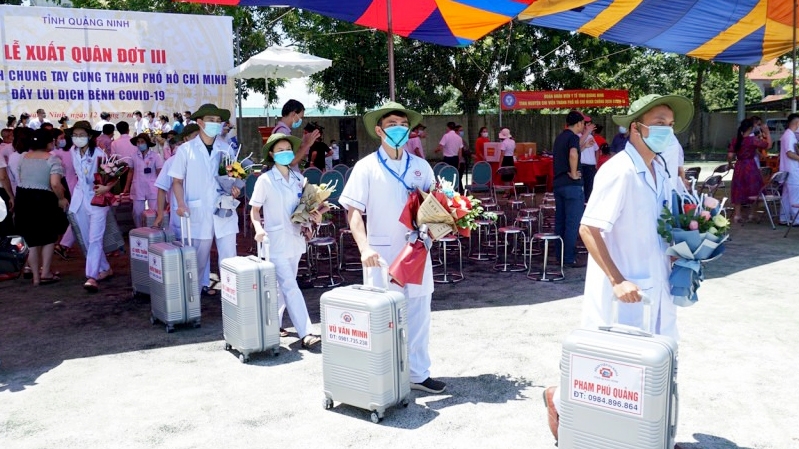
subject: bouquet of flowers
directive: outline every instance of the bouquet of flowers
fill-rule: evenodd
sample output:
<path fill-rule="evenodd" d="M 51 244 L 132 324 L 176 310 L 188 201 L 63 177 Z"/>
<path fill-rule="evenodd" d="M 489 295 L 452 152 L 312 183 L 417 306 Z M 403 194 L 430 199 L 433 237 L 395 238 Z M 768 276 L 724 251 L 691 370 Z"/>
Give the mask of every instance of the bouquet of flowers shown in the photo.
<path fill-rule="evenodd" d="M 724 252 L 724 243 L 729 236 L 730 222 L 722 213 L 726 197 L 720 201 L 706 194 L 698 195 L 694 188 L 691 193 L 678 194 L 673 191 L 670 208 L 666 201 L 658 223 L 658 232 L 671 245 L 665 253 L 675 259 L 669 279 L 671 294 L 676 305 L 686 307 L 694 304 L 698 299 L 696 291 L 704 279 L 703 264 L 715 259 Z"/>
<path fill-rule="evenodd" d="M 221 217 L 228 217 L 234 214 L 240 202 L 233 197 L 232 190 L 234 187 L 240 190 L 245 187 L 245 183 L 244 179 L 249 174 L 252 163 L 239 162 L 236 157 L 229 156 L 227 152 L 221 159 L 217 174 L 218 191 L 220 195 L 217 201 L 215 214 Z"/>
<path fill-rule="evenodd" d="M 101 157 L 98 161 L 97 172 L 94 173 L 94 185 L 110 186 L 116 183 L 121 176 L 129 170 L 129 164 L 117 155 Z M 104 207 L 110 206 L 116 201 L 116 196 L 109 191 L 102 195 L 95 195 L 91 201 L 91 205 L 95 206 Z"/>
<path fill-rule="evenodd" d="M 323 214 L 337 207 L 326 200 L 336 191 L 337 183 L 324 183 L 317 185 L 308 182 L 307 178 L 304 178 L 302 194 L 299 203 L 292 214 L 291 219 L 292 223 L 301 225 L 303 235 L 308 239 L 312 238 L 316 230 L 315 224 L 311 218 L 311 213 L 315 211 Z"/>
<path fill-rule="evenodd" d="M 410 194 L 399 220 L 409 229 L 406 238 L 408 242 L 389 268 L 389 274 L 392 282 L 402 287 L 407 283 L 421 284 L 428 253 L 433 242 L 451 234 L 456 234 L 469 238 L 471 230 L 478 228 L 475 221 L 482 217 L 495 220 L 496 214 L 484 211 L 479 200 L 467 195 L 460 195 L 454 188 L 454 183 L 440 177 L 429 193 L 418 190 Z"/>

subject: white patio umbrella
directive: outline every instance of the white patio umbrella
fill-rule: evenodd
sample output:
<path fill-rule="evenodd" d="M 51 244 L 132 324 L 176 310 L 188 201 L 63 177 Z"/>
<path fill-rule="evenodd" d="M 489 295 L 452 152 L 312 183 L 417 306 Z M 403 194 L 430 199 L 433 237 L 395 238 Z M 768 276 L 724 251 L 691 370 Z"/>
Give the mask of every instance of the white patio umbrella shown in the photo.
<path fill-rule="evenodd" d="M 284 78 L 289 79 L 306 77 L 332 66 L 331 60 L 299 52 L 290 47 L 273 46 L 250 58 L 242 64 L 228 71 L 228 76 L 239 79 L 269 79 Z M 266 98 L 267 109 L 269 102 L 269 94 L 267 89 Z M 267 125 L 269 120 L 268 116 Z"/>

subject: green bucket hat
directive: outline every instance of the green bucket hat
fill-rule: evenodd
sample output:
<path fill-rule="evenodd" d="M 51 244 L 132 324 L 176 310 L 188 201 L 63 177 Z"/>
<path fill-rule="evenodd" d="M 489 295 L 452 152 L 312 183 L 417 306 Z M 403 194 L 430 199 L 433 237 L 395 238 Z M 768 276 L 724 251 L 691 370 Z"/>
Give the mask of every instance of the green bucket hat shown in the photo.
<path fill-rule="evenodd" d="M 191 134 L 195 132 L 200 132 L 200 127 L 196 123 L 192 123 L 185 126 L 181 132 L 174 138 L 181 142 Z"/>
<path fill-rule="evenodd" d="M 420 123 L 422 119 L 422 115 L 415 111 L 407 109 L 402 105 L 396 102 L 387 102 L 379 108 L 369 112 L 364 115 L 363 120 L 368 134 L 373 137 L 379 139 L 379 137 L 375 132 L 375 127 L 381 118 L 393 111 L 401 111 L 406 115 L 409 121 L 409 129 L 413 129 L 416 125 Z"/>
<path fill-rule="evenodd" d="M 267 141 L 264 145 L 262 151 L 262 159 L 266 161 L 270 164 L 274 163 L 273 159 L 269 153 L 277 142 L 282 140 L 286 140 L 290 142 L 292 147 L 293 152 L 296 154 L 302 142 L 301 139 L 290 135 L 286 135 L 281 133 L 271 134 Z"/>
<path fill-rule="evenodd" d="M 674 114 L 675 123 L 673 128 L 675 133 L 683 132 L 687 128 L 691 121 L 694 113 L 693 105 L 689 99 L 683 96 L 675 95 L 666 95 L 650 94 L 636 100 L 631 104 L 627 115 L 614 115 L 612 118 L 614 123 L 629 129 L 631 123 L 653 108 L 660 105 L 666 105 L 670 107 Z"/>
<path fill-rule="evenodd" d="M 75 129 L 80 129 L 86 131 L 90 138 L 92 136 L 96 137 L 103 133 L 99 131 L 94 130 L 90 123 L 84 120 L 85 121 L 79 121 L 75 123 L 72 127 L 65 130 L 65 134 L 69 137 L 71 137 Z"/>
<path fill-rule="evenodd" d="M 223 122 L 229 120 L 231 115 L 230 110 L 218 108 L 216 105 L 208 103 L 210 104 L 204 104 L 196 111 L 189 117 L 193 120 L 200 119 L 206 116 L 216 116 L 220 117 Z"/>

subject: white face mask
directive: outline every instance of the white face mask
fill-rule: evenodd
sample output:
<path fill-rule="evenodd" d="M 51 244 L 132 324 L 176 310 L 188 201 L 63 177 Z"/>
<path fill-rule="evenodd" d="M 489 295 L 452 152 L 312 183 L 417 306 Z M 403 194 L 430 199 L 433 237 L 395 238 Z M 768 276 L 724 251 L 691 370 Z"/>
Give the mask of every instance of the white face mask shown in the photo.
<path fill-rule="evenodd" d="M 488 138 L 489 133 L 487 132 L 482 132 L 481 135 L 481 137 L 486 138 Z"/>
<path fill-rule="evenodd" d="M 73 142 L 77 148 L 82 148 L 88 145 L 89 139 L 88 137 L 73 137 Z"/>

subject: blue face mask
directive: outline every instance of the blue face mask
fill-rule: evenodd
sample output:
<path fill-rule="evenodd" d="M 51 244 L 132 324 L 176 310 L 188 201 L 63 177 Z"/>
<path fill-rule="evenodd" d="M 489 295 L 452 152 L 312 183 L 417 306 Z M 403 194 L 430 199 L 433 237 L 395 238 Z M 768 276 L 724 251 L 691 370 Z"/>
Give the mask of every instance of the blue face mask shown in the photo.
<path fill-rule="evenodd" d="M 293 151 L 282 151 L 274 154 L 274 159 L 276 163 L 280 165 L 287 166 L 293 161 L 294 155 Z"/>
<path fill-rule="evenodd" d="M 210 137 L 216 137 L 221 133 L 223 125 L 220 123 L 210 122 L 206 122 L 204 127 L 203 132 Z"/>
<path fill-rule="evenodd" d="M 658 154 L 662 153 L 668 146 L 671 142 L 674 136 L 673 128 L 669 126 L 648 126 L 640 124 L 649 130 L 649 134 L 648 137 L 641 137 L 652 152 Z"/>
<path fill-rule="evenodd" d="M 383 130 L 386 135 L 383 141 L 385 142 L 392 148 L 398 149 L 407 143 L 409 136 L 409 128 L 402 126 L 394 126 L 383 129 Z"/>
<path fill-rule="evenodd" d="M 145 143 L 143 144 L 138 144 L 137 146 L 139 150 L 139 151 L 144 152 L 148 150 L 149 148 L 149 146 Z"/>
<path fill-rule="evenodd" d="M 291 129 L 296 129 L 300 127 L 302 123 L 302 118 L 301 118 L 297 121 L 292 123 L 291 127 L 293 128 Z"/>

